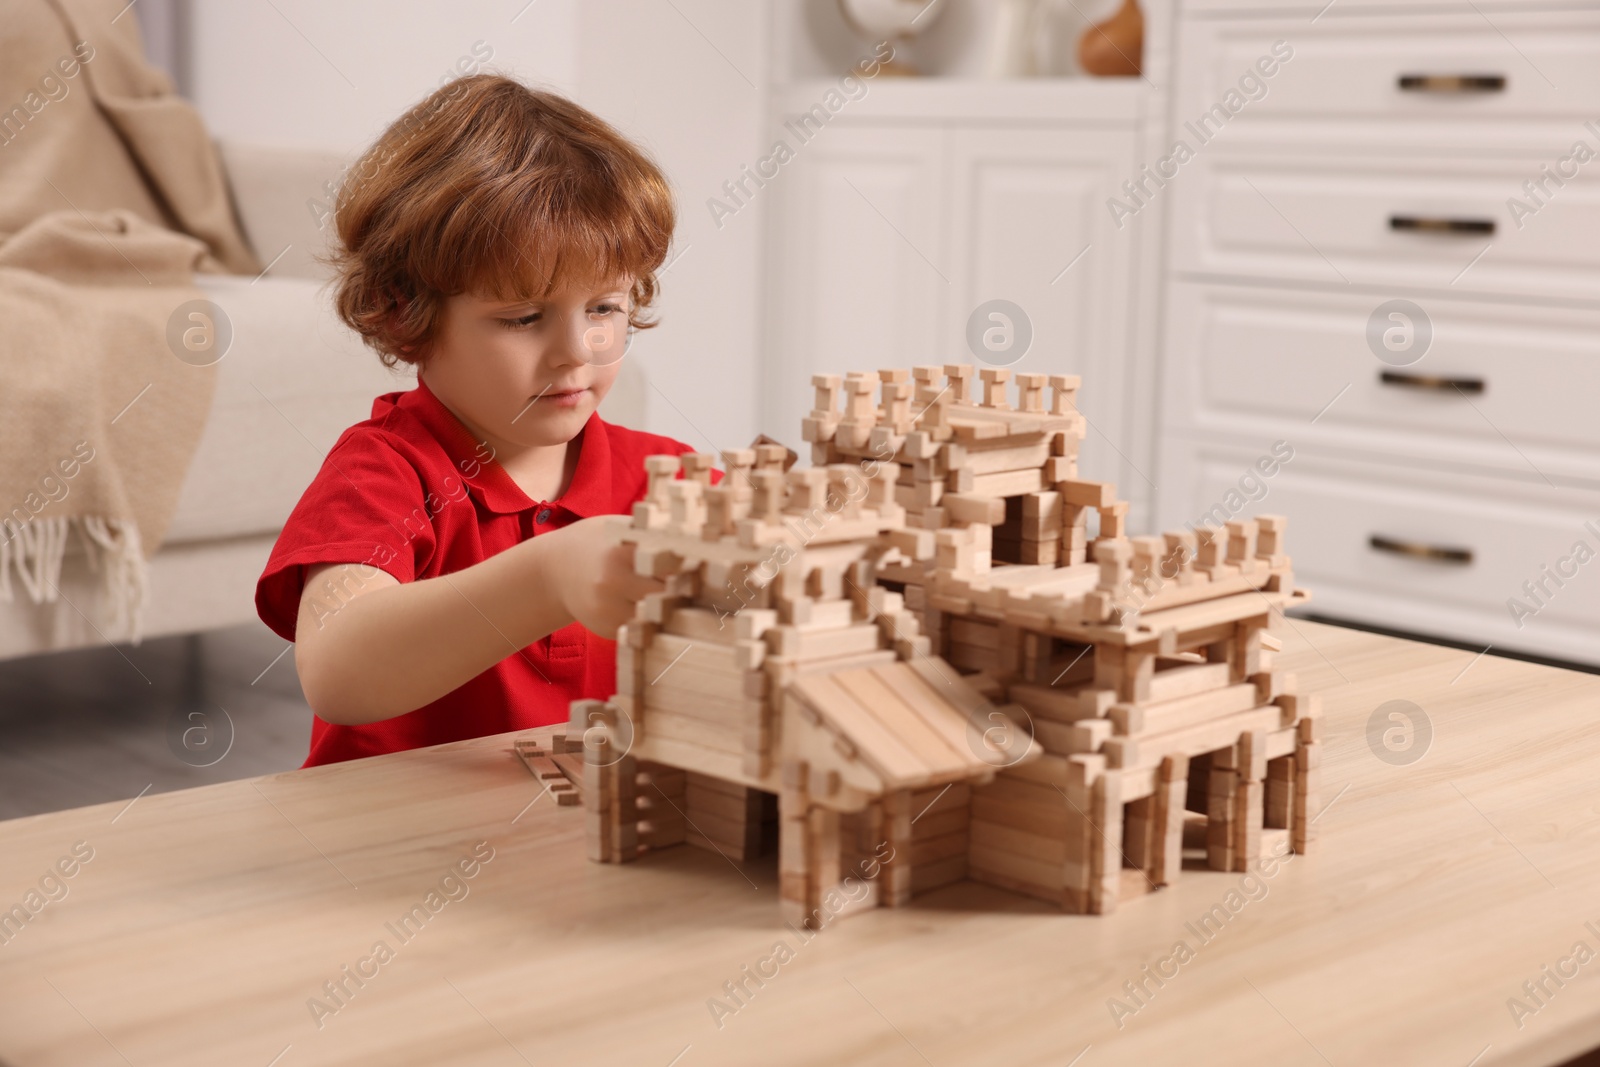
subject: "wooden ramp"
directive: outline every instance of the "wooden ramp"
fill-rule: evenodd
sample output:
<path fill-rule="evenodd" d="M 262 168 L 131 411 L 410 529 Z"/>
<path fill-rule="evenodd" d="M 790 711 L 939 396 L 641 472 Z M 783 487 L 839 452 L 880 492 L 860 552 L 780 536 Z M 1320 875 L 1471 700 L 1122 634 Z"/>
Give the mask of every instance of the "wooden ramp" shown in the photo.
<path fill-rule="evenodd" d="M 804 675 L 793 681 L 788 693 L 797 714 L 785 720 L 784 735 L 786 754 L 805 759 L 815 770 L 839 772 L 843 784 L 874 794 L 992 776 L 999 769 L 1036 758 L 1043 750 L 1013 716 L 1019 709 L 994 707 L 942 659 L 920 656 L 915 661 Z"/>

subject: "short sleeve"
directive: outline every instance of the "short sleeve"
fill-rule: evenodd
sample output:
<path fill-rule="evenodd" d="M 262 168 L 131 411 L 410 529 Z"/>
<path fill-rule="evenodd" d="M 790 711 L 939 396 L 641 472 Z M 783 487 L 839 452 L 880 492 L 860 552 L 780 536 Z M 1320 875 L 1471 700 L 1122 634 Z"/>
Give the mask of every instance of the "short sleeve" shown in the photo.
<path fill-rule="evenodd" d="M 285 640 L 293 641 L 306 568 L 323 563 L 365 563 L 381 568 L 403 584 L 412 581 L 435 550 L 435 532 L 426 506 L 427 491 L 416 467 L 380 433 L 349 430 L 329 453 L 319 471 L 287 519 L 256 587 L 256 609 L 264 623 Z"/>

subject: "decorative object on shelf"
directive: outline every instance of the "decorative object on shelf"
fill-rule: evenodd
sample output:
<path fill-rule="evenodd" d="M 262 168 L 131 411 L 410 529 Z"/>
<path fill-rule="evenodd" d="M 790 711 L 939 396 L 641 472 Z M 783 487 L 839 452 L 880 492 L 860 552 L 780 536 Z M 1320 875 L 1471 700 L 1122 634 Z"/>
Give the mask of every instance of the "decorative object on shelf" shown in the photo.
<path fill-rule="evenodd" d="M 1080 479 L 1077 454 L 1088 425 L 1077 409 L 1078 376 L 1016 373 L 1000 368 L 956 364 L 814 377 L 815 405 L 802 424 L 814 465 L 786 470 L 787 449 L 774 443 L 722 454 L 727 476 L 713 485 L 711 454 L 647 457 L 647 489 L 619 539 L 634 546 L 636 571 L 664 581 L 617 634 L 617 695 L 574 702 L 564 749 L 582 736 L 586 852 L 595 862 L 628 863 L 659 849 L 690 844 L 744 863 L 776 847 L 785 917 L 810 927 L 968 878 L 1048 901 L 1068 912 L 1102 914 L 1180 878 L 1187 852 L 1214 871 L 1248 871 L 1259 857 L 1309 850 L 1320 774 L 1319 701 L 1273 664 L 1281 645 L 1267 630 L 1274 615 L 1305 601 L 1284 546 L 1286 519 L 1272 515 L 1131 538 L 1113 484 Z M 532 763 L 551 782 L 564 772 L 565 753 Z"/>
<path fill-rule="evenodd" d="M 1075 0 L 1038 0 L 1031 19 L 1030 44 L 1032 67 L 1030 73 L 1037 77 L 1051 77 L 1072 76 L 1079 74 L 1076 62 L 1079 28 L 1087 19 L 1078 9 Z"/>
<path fill-rule="evenodd" d="M 989 49 L 984 72 L 990 78 L 1009 78 L 1028 77 L 1043 73 L 1039 52 L 1041 37 L 1040 19 L 1043 6 L 1040 0 L 999 0 L 994 9 L 995 24 L 989 39 Z"/>
<path fill-rule="evenodd" d="M 896 55 L 900 52 L 899 46 L 907 39 L 923 31 L 934 21 L 945 4 L 940 0 L 839 0 L 839 7 L 846 22 L 857 32 L 877 41 L 887 41 L 896 46 Z M 879 73 L 895 76 L 917 76 L 920 72 L 908 62 L 895 58 L 883 64 Z"/>
<path fill-rule="evenodd" d="M 1097 76 L 1138 76 L 1141 71 L 1144 19 L 1137 0 L 1124 0 L 1123 6 L 1116 14 L 1085 31 L 1079 42 L 1079 62 L 1085 72 Z"/>

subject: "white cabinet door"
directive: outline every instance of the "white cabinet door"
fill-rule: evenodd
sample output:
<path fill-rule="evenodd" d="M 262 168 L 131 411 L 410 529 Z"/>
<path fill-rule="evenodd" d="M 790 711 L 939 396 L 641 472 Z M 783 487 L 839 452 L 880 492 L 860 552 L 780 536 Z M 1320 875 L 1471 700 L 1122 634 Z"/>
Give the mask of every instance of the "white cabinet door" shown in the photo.
<path fill-rule="evenodd" d="M 1522 306 L 1484 301 L 1419 298 L 1430 339 L 1419 360 L 1400 366 L 1379 359 L 1367 340 L 1369 327 L 1387 305 L 1386 294 L 1213 285 L 1176 281 L 1169 284 L 1163 423 L 1168 432 L 1193 432 L 1261 445 L 1281 438 L 1301 447 L 1394 462 L 1501 473 L 1507 477 L 1600 487 L 1600 429 L 1593 416 L 1595 395 L 1600 394 L 1600 312 L 1584 309 Z"/>
<path fill-rule="evenodd" d="M 944 256 L 940 222 L 943 132 L 936 127 L 895 128 L 835 121 L 799 147 L 775 180 L 775 210 L 769 247 L 770 377 L 764 390 L 763 423 L 771 435 L 800 446 L 800 421 L 812 406 L 811 375 L 936 363 L 938 313 L 947 296 L 951 266 Z"/>
<path fill-rule="evenodd" d="M 1600 663 L 1600 491 L 1549 487 L 1542 483 L 1351 460 L 1305 447 L 1288 450 L 1289 460 L 1256 467 L 1263 456 L 1281 460 L 1284 449 L 1271 456 L 1266 440 L 1235 444 L 1168 435 L 1162 472 L 1165 529 L 1271 513 L 1289 517 L 1285 548 L 1293 559 L 1297 585 L 1311 589 L 1310 613 L 1587 663 Z"/>
<path fill-rule="evenodd" d="M 1032 335 L 1026 354 L 1009 365 L 1014 372 L 1083 375 L 1080 406 L 1092 426 L 1083 445 L 1081 473 L 1090 479 L 1115 481 L 1123 498 L 1141 500 L 1149 487 L 1137 469 L 1150 467 L 1129 414 L 1125 384 L 1134 228 L 1117 231 L 1106 207 L 1108 197 L 1134 170 L 1135 140 L 1132 131 L 1021 128 L 998 130 L 955 127 L 947 133 L 947 248 L 938 356 L 941 360 L 983 363 L 968 344 L 968 321 L 987 301 L 1004 300 L 1021 307 Z M 1003 366 L 1015 353 L 990 358 Z"/>
<path fill-rule="evenodd" d="M 1187 275 L 1225 275 L 1269 282 L 1291 280 L 1338 287 L 1344 284 L 1492 293 L 1521 297 L 1600 301 L 1600 159 L 1583 165 L 1600 146 L 1600 136 L 1586 133 L 1589 155 L 1567 149 L 1543 158 L 1487 149 L 1477 156 L 1451 155 L 1401 156 L 1377 152 L 1358 141 L 1303 153 L 1280 146 L 1219 151 L 1196 159 L 1175 186 L 1171 267 Z M 1523 183 L 1544 181 L 1544 193 L 1524 191 Z"/>
<path fill-rule="evenodd" d="M 1268 140 L 1286 124 L 1307 120 L 1383 120 L 1368 127 L 1375 133 L 1405 133 L 1405 127 L 1388 126 L 1390 119 L 1454 125 L 1456 142 L 1469 145 L 1482 142 L 1485 121 L 1549 123 L 1558 119 L 1575 132 L 1600 102 L 1600 66 L 1593 61 L 1600 46 L 1600 10 L 1531 10 L 1532 4 L 1488 15 L 1469 2 L 1450 12 L 1426 14 L 1415 8 L 1388 13 L 1369 5 L 1361 15 L 1331 4 L 1323 18 L 1187 18 L 1181 25 L 1178 49 L 1182 58 L 1174 119 L 1193 123 L 1202 143 L 1220 132 L 1225 145 L 1245 131 Z M 1551 149 L 1564 149 L 1569 139 L 1563 136 Z"/>

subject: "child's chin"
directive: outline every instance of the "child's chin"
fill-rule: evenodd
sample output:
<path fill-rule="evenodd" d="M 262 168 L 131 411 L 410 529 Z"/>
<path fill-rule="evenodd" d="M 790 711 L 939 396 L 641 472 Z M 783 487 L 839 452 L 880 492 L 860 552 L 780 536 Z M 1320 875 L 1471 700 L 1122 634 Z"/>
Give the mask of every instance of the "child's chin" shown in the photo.
<path fill-rule="evenodd" d="M 537 440 L 527 442 L 541 445 L 565 443 L 580 433 L 596 406 L 588 400 L 574 407 L 541 412 L 531 428 Z"/>

